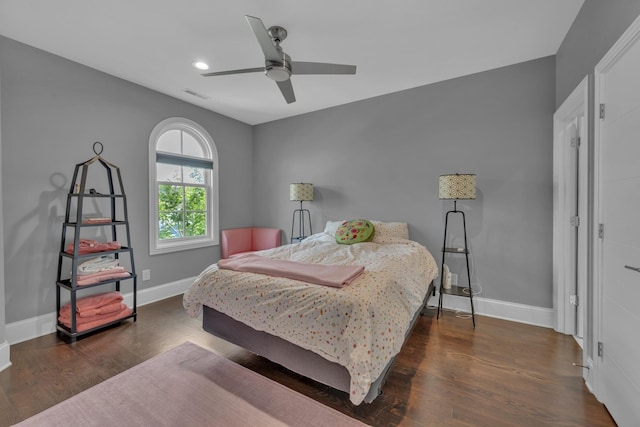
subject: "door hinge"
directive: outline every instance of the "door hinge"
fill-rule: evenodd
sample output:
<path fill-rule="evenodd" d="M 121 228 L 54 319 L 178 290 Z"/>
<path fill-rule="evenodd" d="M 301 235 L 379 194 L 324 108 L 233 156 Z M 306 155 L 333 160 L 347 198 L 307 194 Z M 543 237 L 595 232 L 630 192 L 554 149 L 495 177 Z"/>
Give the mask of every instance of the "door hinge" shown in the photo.
<path fill-rule="evenodd" d="M 570 217 L 570 226 L 575 227 L 579 227 L 580 225 L 580 217 L 578 216 L 574 216 Z"/>
<path fill-rule="evenodd" d="M 604 223 L 603 225 L 602 223 L 598 225 L 598 238 L 604 239 Z"/>
<path fill-rule="evenodd" d="M 599 107 L 599 115 L 600 119 L 604 119 L 605 117 L 605 104 L 603 103 L 601 103 Z"/>
<path fill-rule="evenodd" d="M 576 148 L 580 147 L 581 143 L 581 138 L 579 137 L 572 137 L 570 143 L 571 148 Z"/>
<path fill-rule="evenodd" d="M 597 351 L 598 357 L 603 357 L 603 344 L 602 342 L 598 342 L 597 347 Z"/>
<path fill-rule="evenodd" d="M 579 304 L 579 299 L 578 295 L 570 295 L 570 304 L 576 306 L 580 305 Z"/>

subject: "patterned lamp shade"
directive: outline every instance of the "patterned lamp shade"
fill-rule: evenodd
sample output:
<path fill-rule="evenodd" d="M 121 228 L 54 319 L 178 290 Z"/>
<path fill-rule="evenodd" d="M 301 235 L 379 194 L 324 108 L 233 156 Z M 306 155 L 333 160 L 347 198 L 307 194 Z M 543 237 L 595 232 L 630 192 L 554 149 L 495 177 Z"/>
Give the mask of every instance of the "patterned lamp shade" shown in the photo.
<path fill-rule="evenodd" d="M 290 186 L 290 201 L 313 201 L 314 197 L 313 184 L 309 183 L 291 183 Z"/>
<path fill-rule="evenodd" d="M 476 199 L 476 174 L 450 174 L 448 175 L 441 175 L 439 178 L 439 198 L 442 199 L 454 200 L 461 199 Z"/>

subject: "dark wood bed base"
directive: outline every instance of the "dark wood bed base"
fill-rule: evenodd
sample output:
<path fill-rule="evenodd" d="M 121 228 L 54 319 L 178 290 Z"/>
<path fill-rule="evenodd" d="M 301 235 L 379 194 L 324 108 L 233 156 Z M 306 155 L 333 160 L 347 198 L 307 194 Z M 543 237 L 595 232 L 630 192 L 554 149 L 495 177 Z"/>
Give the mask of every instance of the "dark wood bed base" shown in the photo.
<path fill-rule="evenodd" d="M 246 349 L 292 371 L 339 390 L 349 393 L 350 385 L 350 376 L 346 368 L 334 362 L 331 362 L 317 354 L 293 344 L 281 338 L 265 332 L 258 331 L 210 307 L 204 306 L 203 311 L 203 329 L 216 336 Z M 364 401 L 369 404 L 381 393 L 385 380 L 395 360 L 395 356 L 387 365 L 380 376 L 372 385 Z M 436 294 L 433 281 L 431 281 L 421 309 L 417 311 L 405 336 L 406 341 L 420 315 L 426 307 L 429 297 Z"/>

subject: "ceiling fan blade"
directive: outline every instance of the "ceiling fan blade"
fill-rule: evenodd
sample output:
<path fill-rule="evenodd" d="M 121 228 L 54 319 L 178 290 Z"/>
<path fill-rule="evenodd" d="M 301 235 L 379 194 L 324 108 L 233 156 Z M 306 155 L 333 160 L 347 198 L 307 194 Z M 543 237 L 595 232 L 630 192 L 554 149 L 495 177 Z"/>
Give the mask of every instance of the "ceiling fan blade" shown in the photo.
<path fill-rule="evenodd" d="M 247 15 L 244 16 L 251 27 L 260 45 L 265 57 L 265 60 L 274 61 L 281 61 L 282 57 L 276 48 L 266 28 L 260 18 Z"/>
<path fill-rule="evenodd" d="M 206 77 L 215 76 L 238 74 L 257 72 L 264 72 L 264 67 L 260 67 L 258 68 L 253 68 L 241 69 L 224 71 L 207 73 L 201 74 L 201 75 Z"/>
<path fill-rule="evenodd" d="M 281 92 L 285 99 L 288 104 L 295 102 L 296 100 L 291 81 L 292 80 L 288 79 L 284 81 L 276 81 L 277 84 Z"/>
<path fill-rule="evenodd" d="M 356 66 L 351 65 L 324 63 L 291 61 L 292 74 L 302 75 L 300 74 L 356 74 Z"/>

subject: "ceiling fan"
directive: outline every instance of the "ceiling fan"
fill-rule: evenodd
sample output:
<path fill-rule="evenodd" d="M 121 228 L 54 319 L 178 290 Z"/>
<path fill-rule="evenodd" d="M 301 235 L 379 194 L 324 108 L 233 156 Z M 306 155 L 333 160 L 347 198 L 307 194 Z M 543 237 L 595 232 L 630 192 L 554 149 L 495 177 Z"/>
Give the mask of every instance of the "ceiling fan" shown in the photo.
<path fill-rule="evenodd" d="M 356 74 L 356 66 L 351 65 L 311 62 L 292 61 L 290 57 L 282 49 L 280 44 L 287 36 L 287 31 L 281 26 L 272 26 L 267 30 L 260 18 L 247 15 L 245 17 L 252 29 L 265 56 L 265 66 L 261 67 L 206 73 L 201 75 L 206 77 L 257 72 L 263 71 L 267 77 L 275 81 L 287 103 L 292 103 L 296 101 L 290 77 L 294 74 L 298 75 L 305 74 Z"/>

